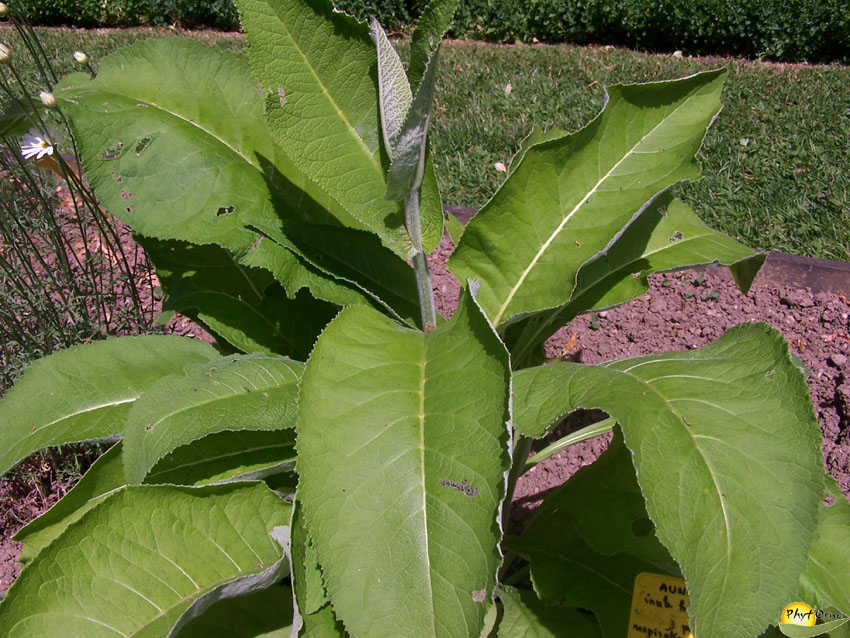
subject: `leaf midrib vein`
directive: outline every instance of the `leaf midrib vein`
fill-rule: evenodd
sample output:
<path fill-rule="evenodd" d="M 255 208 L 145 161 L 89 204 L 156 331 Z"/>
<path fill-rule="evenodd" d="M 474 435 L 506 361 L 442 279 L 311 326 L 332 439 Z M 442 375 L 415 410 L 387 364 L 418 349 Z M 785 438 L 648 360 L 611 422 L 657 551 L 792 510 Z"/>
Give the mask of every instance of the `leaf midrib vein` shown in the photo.
<path fill-rule="evenodd" d="M 543 244 L 522 273 L 497 312 L 493 320 L 494 325 L 498 325 L 507 308 L 530 273 L 569 221 L 611 176 L 616 169 L 625 161 L 632 156 L 644 141 L 654 134 L 657 129 L 669 120 L 676 112 L 691 101 L 686 98 L 682 103 L 664 117 L 648 132 L 637 141 L 630 150 L 608 170 L 564 218 Z"/>
<path fill-rule="evenodd" d="M 425 399 L 427 356 L 427 336 L 422 341 L 422 350 L 420 366 L 418 418 L 419 422 L 419 442 L 420 484 L 424 539 L 424 550 L 426 565 L 428 571 L 426 580 L 428 591 L 428 604 L 430 608 L 431 629 L 436 634 L 436 613 L 432 580 L 430 552 L 430 541 L 428 524 L 427 505 L 425 447 Z"/>
<path fill-rule="evenodd" d="M 362 138 L 358 135 L 356 130 L 352 125 L 349 119 L 328 91 L 324 83 L 315 71 L 314 67 L 305 54 L 303 50 L 294 37 L 292 31 L 287 27 L 287 23 L 276 7 L 274 12 L 292 45 L 301 57 L 305 65 L 320 87 L 327 100 L 348 128 L 352 136 L 358 143 L 369 158 L 371 163 L 379 177 L 383 177 L 383 171 L 377 159 L 377 154 L 373 155 L 369 150 Z"/>
<path fill-rule="evenodd" d="M 682 429 L 691 437 L 695 451 L 704 464 L 714 486 L 720 504 L 724 522 L 726 541 L 725 569 L 723 571 L 723 581 L 720 587 L 721 597 L 725 596 L 731 571 L 732 543 L 732 532 L 728 514 L 728 508 L 722 491 L 715 476 L 716 472 L 698 444 L 696 436 L 686 424 Z M 680 424 L 684 424 L 684 419 L 661 392 L 650 383 L 645 381 L 640 377 L 629 372 L 621 372 L 627 376 L 635 380 L 652 392 L 667 406 L 669 410 L 678 420 Z"/>

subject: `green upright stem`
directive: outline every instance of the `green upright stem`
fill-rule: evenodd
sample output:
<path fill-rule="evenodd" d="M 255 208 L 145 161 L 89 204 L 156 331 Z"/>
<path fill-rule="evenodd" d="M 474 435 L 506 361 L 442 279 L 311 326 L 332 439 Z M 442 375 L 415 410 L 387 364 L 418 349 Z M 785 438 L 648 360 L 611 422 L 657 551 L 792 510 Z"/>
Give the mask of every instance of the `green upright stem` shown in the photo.
<path fill-rule="evenodd" d="M 416 252 L 413 257 L 413 265 L 416 279 L 422 317 L 422 324 L 425 332 L 431 332 L 436 326 L 436 309 L 428 264 L 422 241 L 419 199 L 419 189 L 415 188 L 405 202 L 405 223 Z"/>

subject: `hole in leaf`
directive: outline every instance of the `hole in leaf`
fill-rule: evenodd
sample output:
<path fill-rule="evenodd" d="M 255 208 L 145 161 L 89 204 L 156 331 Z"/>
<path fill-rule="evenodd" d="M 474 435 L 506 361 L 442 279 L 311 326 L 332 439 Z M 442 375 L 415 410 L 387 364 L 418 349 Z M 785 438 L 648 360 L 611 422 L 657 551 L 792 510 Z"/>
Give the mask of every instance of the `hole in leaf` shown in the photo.
<path fill-rule="evenodd" d="M 286 102 L 286 98 L 284 89 L 282 87 L 278 86 L 277 88 L 277 92 L 279 99 L 280 106 L 284 106 Z"/>
<path fill-rule="evenodd" d="M 131 205 L 127 207 L 126 210 L 127 213 L 131 213 L 133 211 L 134 207 L 135 206 Z"/>
<path fill-rule="evenodd" d="M 138 156 L 147 149 L 150 144 L 152 140 L 150 137 L 142 137 L 137 143 L 135 147 L 135 154 Z"/>
<path fill-rule="evenodd" d="M 680 231 L 675 231 L 671 236 L 669 239 L 670 242 L 674 242 L 679 241 L 683 239 L 683 233 Z"/>
<path fill-rule="evenodd" d="M 833 506 L 835 503 L 835 497 L 831 494 L 827 494 L 823 501 L 822 501 L 824 506 L 828 508 Z"/>
<path fill-rule="evenodd" d="M 103 154 L 100 156 L 104 160 L 112 160 L 117 158 L 120 156 L 124 146 L 123 142 L 118 141 L 113 144 L 107 147 Z"/>
<path fill-rule="evenodd" d="M 637 537 L 645 537 L 654 532 L 654 524 L 648 517 L 640 517 L 632 521 L 631 526 L 632 533 Z"/>
<path fill-rule="evenodd" d="M 123 177 L 119 175 L 114 171 L 112 171 L 111 174 L 112 178 L 119 184 L 123 182 Z"/>
<path fill-rule="evenodd" d="M 224 215 L 233 213 L 236 208 L 232 205 L 225 207 L 219 207 L 216 213 L 216 216 L 219 217 Z"/>
<path fill-rule="evenodd" d="M 122 199 L 126 200 L 132 197 L 132 194 L 126 190 L 122 189 L 121 194 Z"/>

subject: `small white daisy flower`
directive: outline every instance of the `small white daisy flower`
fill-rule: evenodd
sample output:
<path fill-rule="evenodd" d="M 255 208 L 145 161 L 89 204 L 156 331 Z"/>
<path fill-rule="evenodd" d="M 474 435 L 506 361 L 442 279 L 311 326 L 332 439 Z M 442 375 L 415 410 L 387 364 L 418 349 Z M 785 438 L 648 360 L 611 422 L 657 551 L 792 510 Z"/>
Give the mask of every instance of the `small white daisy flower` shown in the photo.
<path fill-rule="evenodd" d="M 46 155 L 52 155 L 56 144 L 62 141 L 62 136 L 56 127 L 49 123 L 48 132 L 44 133 L 34 128 L 24 135 L 21 142 L 21 153 L 26 160 L 34 157 L 37 161 L 41 159 Z"/>

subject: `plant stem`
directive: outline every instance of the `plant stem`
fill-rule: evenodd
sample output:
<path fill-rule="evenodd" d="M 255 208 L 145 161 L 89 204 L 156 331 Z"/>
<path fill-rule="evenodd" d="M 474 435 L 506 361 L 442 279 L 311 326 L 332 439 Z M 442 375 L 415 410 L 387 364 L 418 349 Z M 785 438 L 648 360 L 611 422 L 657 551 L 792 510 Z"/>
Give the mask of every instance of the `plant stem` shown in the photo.
<path fill-rule="evenodd" d="M 604 420 L 585 427 L 575 432 L 569 434 L 548 446 L 527 460 L 523 472 L 526 472 L 547 458 L 578 443 L 611 431 L 616 424 L 616 420 L 610 417 Z"/>
<path fill-rule="evenodd" d="M 431 284 L 430 272 L 423 246 L 422 239 L 420 217 L 419 189 L 415 188 L 405 202 L 405 223 L 416 252 L 413 257 L 413 264 L 417 285 L 417 290 L 421 309 L 423 329 L 426 333 L 432 331 L 436 326 L 436 312 L 433 291 Z"/>

